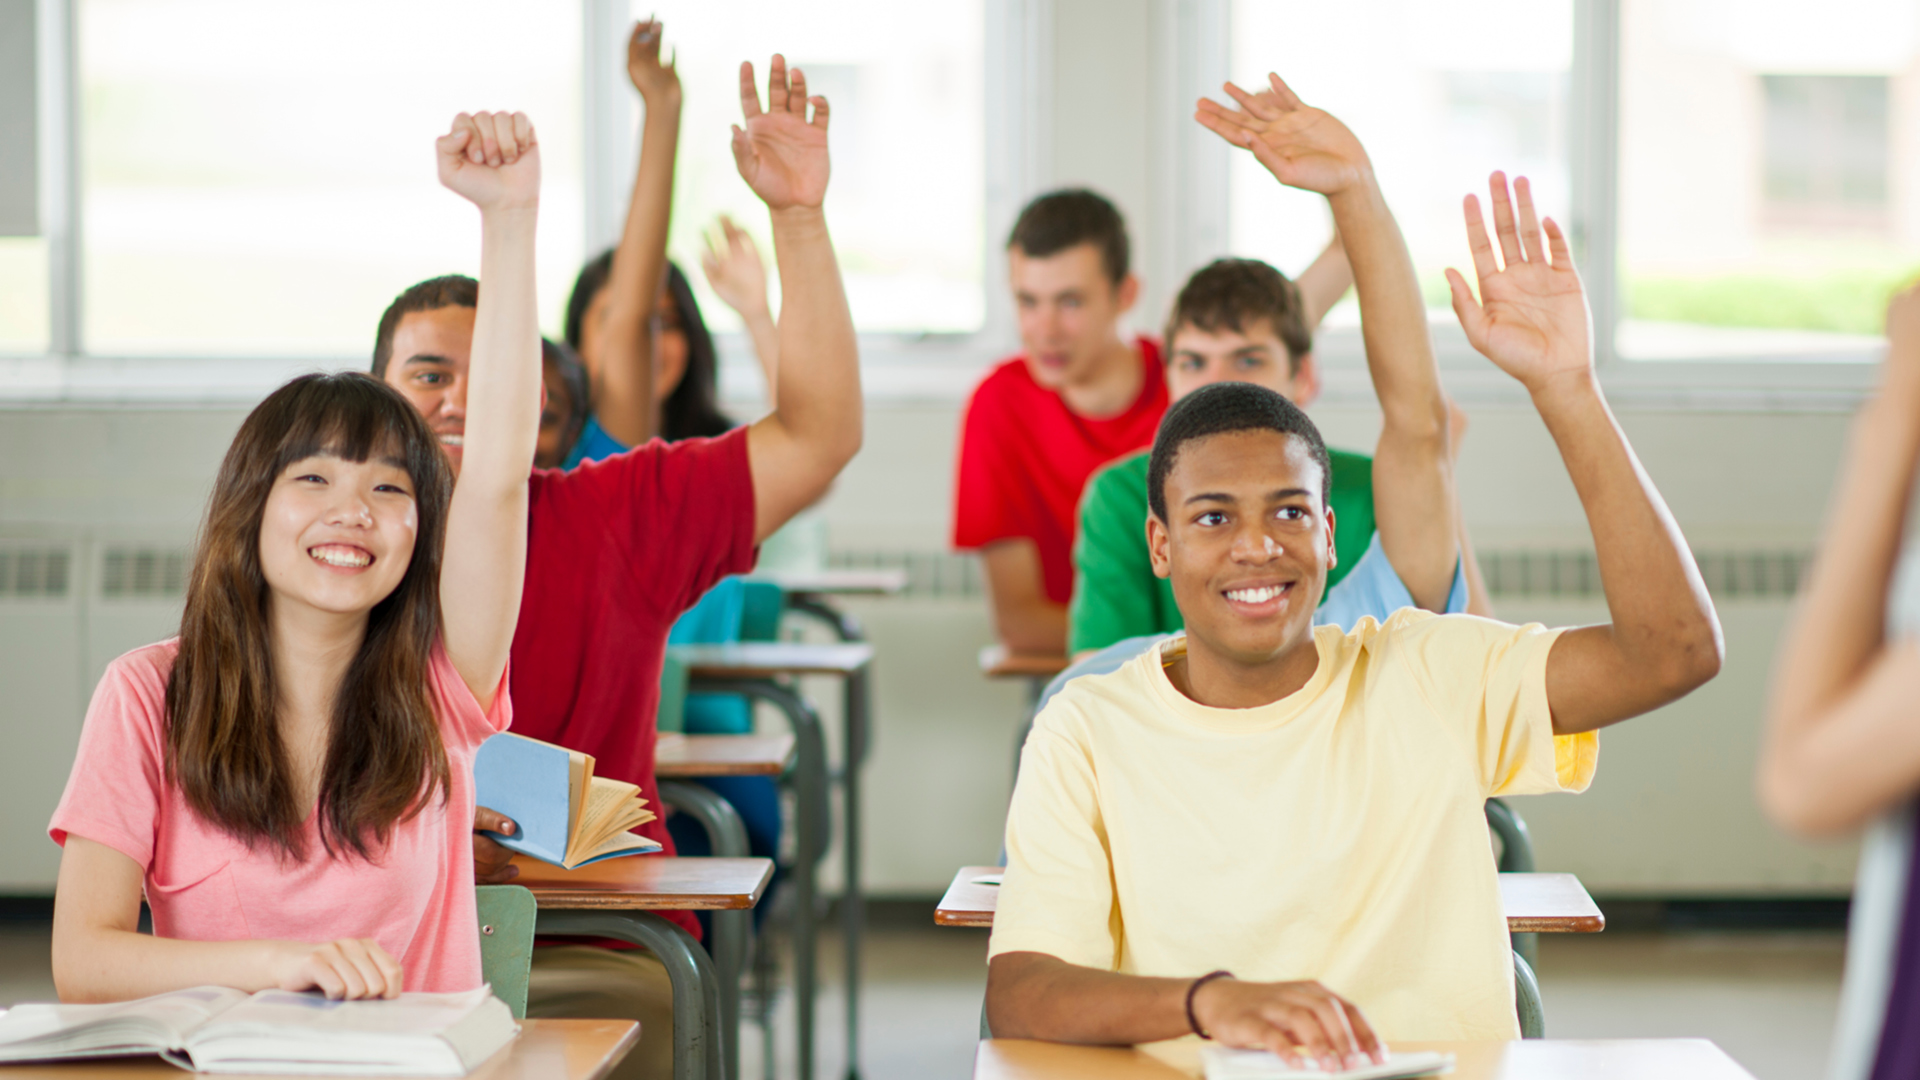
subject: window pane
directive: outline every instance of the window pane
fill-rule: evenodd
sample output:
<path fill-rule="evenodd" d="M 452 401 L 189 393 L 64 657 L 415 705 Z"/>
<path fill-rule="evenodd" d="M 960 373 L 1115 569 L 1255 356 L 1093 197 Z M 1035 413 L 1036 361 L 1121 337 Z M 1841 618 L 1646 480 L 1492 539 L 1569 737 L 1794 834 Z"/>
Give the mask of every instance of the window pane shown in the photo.
<path fill-rule="evenodd" d="M 1430 308 L 1449 308 L 1444 269 L 1470 267 L 1460 202 L 1469 191 L 1485 197 L 1488 174 L 1496 168 L 1529 178 L 1542 211 L 1565 224 L 1568 201 L 1568 105 L 1572 16 L 1571 0 L 1478 0 L 1442 5 L 1405 0 L 1237 0 L 1233 9 L 1233 78 L 1244 87 L 1264 86 L 1267 71 L 1277 71 L 1304 100 L 1341 118 L 1364 143 L 1407 240 Z M 1292 274 L 1305 268 L 1330 235 L 1330 217 L 1322 197 L 1282 188 L 1249 154 L 1235 153 L 1231 173 L 1230 239 L 1237 254 L 1264 258 Z M 1358 318 L 1351 299 L 1328 320 L 1333 325 Z"/>
<path fill-rule="evenodd" d="M 1920 130 L 1894 123 L 1900 97 L 1920 80 L 1920 11 L 1905 0 L 1837 0 L 1810 20 L 1804 7 L 1779 0 L 1625 0 L 1622 11 L 1620 242 L 1625 318 L 1618 337 L 1622 355 L 1652 359 L 1739 357 L 1872 359 L 1889 292 L 1920 263 L 1920 188 L 1895 179 L 1895 163 L 1920 153 Z"/>
<path fill-rule="evenodd" d="M 93 353 L 366 357 L 381 310 L 405 286 L 438 273 L 478 271 L 479 239 L 477 213 L 436 181 L 431 142 L 461 109 L 519 108 L 534 118 L 541 140 L 543 176 L 540 246 L 542 312 L 555 328 L 582 248 L 578 4 L 520 4 L 505 0 L 395 4 L 358 0 L 296 6 L 228 0 L 80 0 L 78 11 L 84 176 L 85 347 Z"/>
<path fill-rule="evenodd" d="M 48 268 L 46 242 L 40 237 L 0 237 L 0 353 L 25 354 L 43 353 L 49 345 L 48 304 Z"/>
<path fill-rule="evenodd" d="M 838 0 L 809 6 L 754 0 L 718 4 L 707 0 L 634 1 L 635 18 L 658 12 L 669 49 L 676 51 L 684 98 L 670 254 L 694 283 L 705 319 L 716 329 L 737 330 L 740 321 L 708 288 L 699 266 L 703 232 L 711 230 L 718 215 L 729 214 L 756 237 L 772 278 L 767 212 L 739 177 L 730 150 L 729 126 L 739 122 L 738 65 L 751 59 L 764 96 L 767 60 L 776 50 L 807 73 L 810 89 L 831 101 L 832 176 L 827 208 L 856 323 L 863 331 L 972 332 L 983 324 L 984 101 L 983 0 L 960 0 L 932 9 L 895 0 Z"/>

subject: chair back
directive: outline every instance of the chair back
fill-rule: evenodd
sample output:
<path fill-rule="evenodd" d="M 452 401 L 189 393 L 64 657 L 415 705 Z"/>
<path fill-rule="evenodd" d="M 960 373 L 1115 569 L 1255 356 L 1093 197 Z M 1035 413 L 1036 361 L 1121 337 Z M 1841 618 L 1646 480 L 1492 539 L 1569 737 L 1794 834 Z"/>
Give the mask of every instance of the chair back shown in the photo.
<path fill-rule="evenodd" d="M 533 894 L 525 887 L 514 885 L 483 885 L 476 887 L 476 904 L 483 976 L 495 995 L 508 1005 L 516 1020 L 525 1018 L 537 908 Z"/>

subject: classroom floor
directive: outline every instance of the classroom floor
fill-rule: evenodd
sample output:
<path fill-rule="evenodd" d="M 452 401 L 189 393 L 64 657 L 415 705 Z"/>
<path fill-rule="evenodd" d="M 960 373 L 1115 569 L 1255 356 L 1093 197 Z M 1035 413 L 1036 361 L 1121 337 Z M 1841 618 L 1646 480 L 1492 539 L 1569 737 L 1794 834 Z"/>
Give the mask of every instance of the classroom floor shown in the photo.
<path fill-rule="evenodd" d="M 1761 1080 L 1805 1080 L 1821 1075 L 1838 993 L 1844 943 L 1839 933 L 1636 933 L 1612 931 L 1597 935 L 1542 935 L 1539 971 L 1551 1037 L 1700 1036 L 1711 1038 Z M 866 1080 L 963 1079 L 969 1075 L 984 981 L 985 931 L 882 925 L 869 932 L 863 1016 Z M 0 924 L 0 1003 L 50 999 L 49 927 L 42 923 Z M 838 939 L 828 935 L 821 944 L 826 969 L 818 1019 L 822 1079 L 843 1076 L 844 1042 L 838 982 Z M 778 1076 L 792 1077 L 790 997 L 782 995 L 776 1054 Z M 750 1025 L 742 1034 L 742 1080 L 764 1080 L 758 1034 Z"/>

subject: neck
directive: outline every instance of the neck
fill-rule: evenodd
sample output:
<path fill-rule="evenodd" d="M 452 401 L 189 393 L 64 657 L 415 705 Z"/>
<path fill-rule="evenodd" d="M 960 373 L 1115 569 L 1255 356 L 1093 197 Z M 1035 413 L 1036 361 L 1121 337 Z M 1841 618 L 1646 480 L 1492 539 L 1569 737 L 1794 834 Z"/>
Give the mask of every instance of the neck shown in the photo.
<path fill-rule="evenodd" d="M 296 602 L 284 602 L 277 597 L 270 599 L 271 650 L 281 712 L 279 719 L 284 732 L 289 724 L 299 728 L 326 722 L 341 682 L 365 638 L 369 615 L 365 612 L 342 614 L 321 611 Z"/>
<path fill-rule="evenodd" d="M 1060 392 L 1071 410 L 1082 416 L 1101 418 L 1116 415 L 1126 410 L 1138 396 L 1145 378 L 1142 361 L 1133 344 L 1122 340 L 1116 334 L 1102 349 L 1098 363 L 1092 366 L 1083 378 L 1065 385 Z"/>
<path fill-rule="evenodd" d="M 1215 708 L 1245 709 L 1267 705 L 1281 700 L 1303 688 L 1318 669 L 1319 655 L 1311 627 L 1303 639 L 1286 646 L 1279 654 L 1255 660 L 1234 657 L 1188 635 L 1185 659 L 1169 669 L 1169 676 L 1179 690 L 1196 703 Z"/>

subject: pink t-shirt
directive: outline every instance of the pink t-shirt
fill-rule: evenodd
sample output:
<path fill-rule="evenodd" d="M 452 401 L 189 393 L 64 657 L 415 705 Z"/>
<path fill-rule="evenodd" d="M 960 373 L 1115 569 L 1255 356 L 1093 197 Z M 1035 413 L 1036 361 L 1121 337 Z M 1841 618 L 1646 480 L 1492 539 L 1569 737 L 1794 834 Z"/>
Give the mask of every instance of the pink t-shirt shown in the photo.
<path fill-rule="evenodd" d="M 145 893 L 158 937 L 211 941 L 275 939 L 320 943 L 346 937 L 372 937 L 402 964 L 408 991 L 462 991 L 481 984 L 471 843 L 474 752 L 485 738 L 509 727 L 512 711 L 505 676 L 485 713 L 437 641 L 429 665 L 430 694 L 449 762 L 447 799 L 433 799 L 415 816 L 395 826 L 387 846 L 372 863 L 351 855 L 330 858 L 320 842 L 316 818 L 306 822 L 307 858 L 301 863 L 286 862 L 276 847 L 239 841 L 195 813 L 164 774 L 165 689 L 179 646 L 174 639 L 129 652 L 111 663 L 93 695 L 68 785 L 48 829 L 56 844 L 75 834 L 123 852 L 144 868 Z"/>

